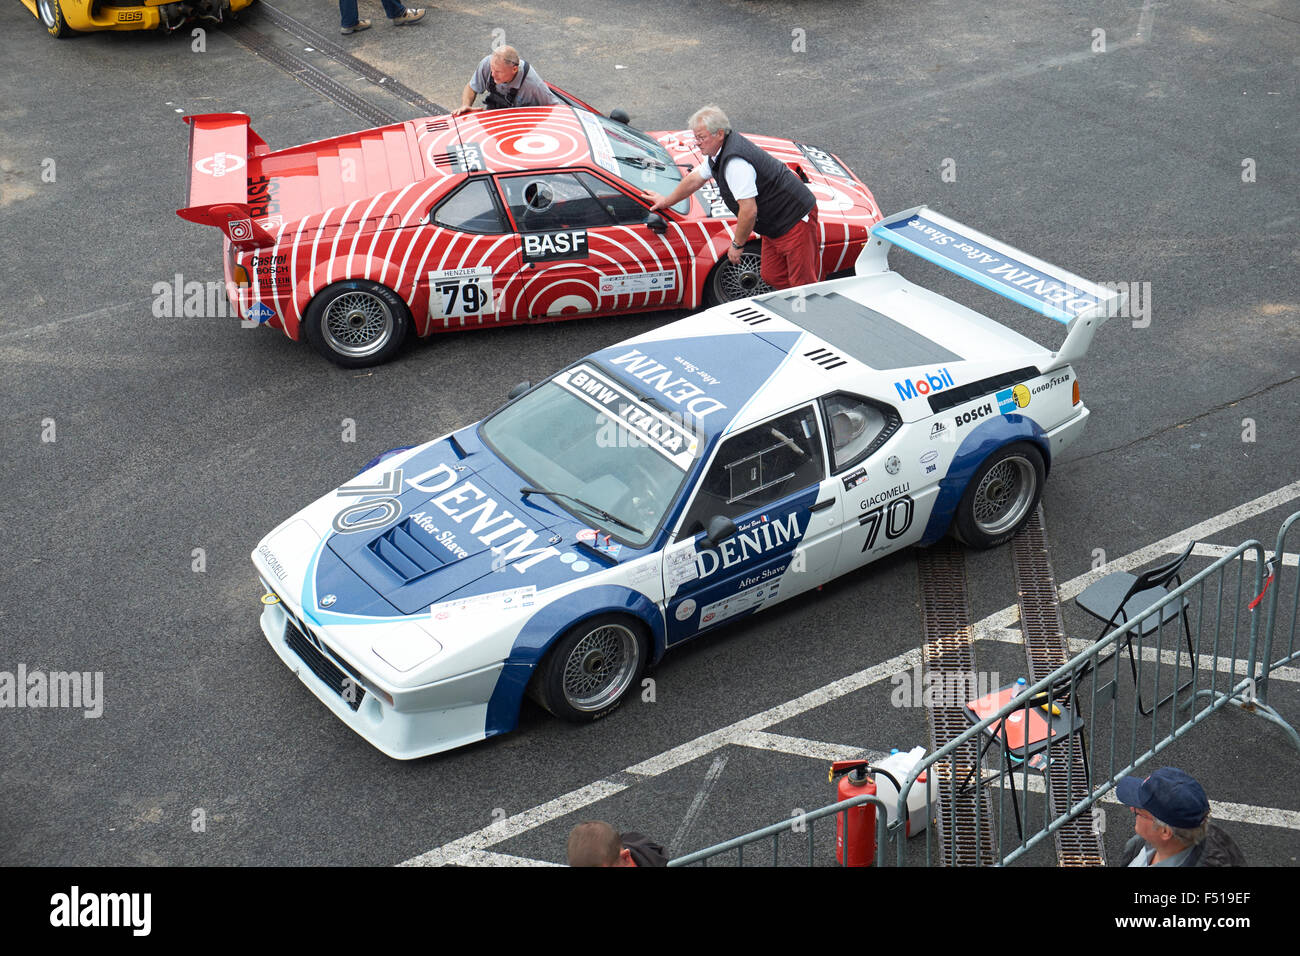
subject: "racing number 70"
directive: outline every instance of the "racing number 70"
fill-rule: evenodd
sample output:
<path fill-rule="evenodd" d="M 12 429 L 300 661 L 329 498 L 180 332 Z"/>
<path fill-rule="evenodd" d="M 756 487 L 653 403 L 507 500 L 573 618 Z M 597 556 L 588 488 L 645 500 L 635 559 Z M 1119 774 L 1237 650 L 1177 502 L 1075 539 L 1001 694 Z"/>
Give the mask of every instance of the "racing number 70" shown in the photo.
<path fill-rule="evenodd" d="M 859 518 L 859 526 L 868 526 L 868 535 L 861 550 L 865 553 L 873 546 L 883 523 L 887 540 L 894 540 L 905 534 L 911 526 L 914 510 L 914 502 L 910 496 L 903 496 L 869 511 Z"/>

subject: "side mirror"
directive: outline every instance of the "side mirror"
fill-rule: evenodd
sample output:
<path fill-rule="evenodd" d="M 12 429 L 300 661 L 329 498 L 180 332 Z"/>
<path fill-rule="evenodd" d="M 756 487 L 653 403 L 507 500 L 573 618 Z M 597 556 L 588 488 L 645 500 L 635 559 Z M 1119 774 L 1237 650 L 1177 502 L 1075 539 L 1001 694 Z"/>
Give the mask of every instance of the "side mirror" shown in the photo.
<path fill-rule="evenodd" d="M 652 212 L 648 214 L 644 224 L 653 232 L 660 234 L 666 233 L 667 229 L 667 224 L 663 217 L 657 213 Z"/>
<path fill-rule="evenodd" d="M 614 121 L 626 125 L 630 125 L 630 116 L 627 111 L 621 108 L 616 108 L 609 113 L 609 118 Z"/>
<path fill-rule="evenodd" d="M 731 519 L 721 515 L 716 515 L 708 521 L 705 537 L 701 541 L 707 548 L 715 548 L 722 542 L 737 534 L 737 526 Z"/>
<path fill-rule="evenodd" d="M 519 383 L 510 390 L 507 397 L 508 401 L 513 401 L 531 389 L 532 385 L 530 381 L 524 381 Z"/>

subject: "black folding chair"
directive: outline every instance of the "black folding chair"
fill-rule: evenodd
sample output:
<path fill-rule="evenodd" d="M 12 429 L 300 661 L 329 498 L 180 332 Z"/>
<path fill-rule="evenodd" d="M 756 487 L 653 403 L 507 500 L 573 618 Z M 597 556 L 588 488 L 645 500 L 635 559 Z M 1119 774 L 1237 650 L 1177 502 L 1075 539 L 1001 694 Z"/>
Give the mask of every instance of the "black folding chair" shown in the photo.
<path fill-rule="evenodd" d="M 1144 717 L 1194 685 L 1197 658 L 1188 618 L 1189 601 L 1184 597 L 1179 601 L 1166 604 L 1159 613 L 1150 615 L 1124 637 L 1120 643 L 1128 652 L 1140 712 Z M 1169 596 L 1172 590 L 1182 584 L 1180 571 L 1196 545 L 1193 540 L 1180 556 L 1137 575 L 1121 571 L 1112 573 L 1091 585 L 1076 597 L 1076 604 L 1087 613 L 1105 622 L 1098 639 L 1141 615 Z M 1135 636 L 1145 638 L 1177 617 L 1181 617 L 1191 663 L 1191 678 L 1148 709 L 1143 706 L 1133 642 Z M 1099 669 L 1122 649 L 1118 644 L 1108 657 L 1096 664 Z"/>

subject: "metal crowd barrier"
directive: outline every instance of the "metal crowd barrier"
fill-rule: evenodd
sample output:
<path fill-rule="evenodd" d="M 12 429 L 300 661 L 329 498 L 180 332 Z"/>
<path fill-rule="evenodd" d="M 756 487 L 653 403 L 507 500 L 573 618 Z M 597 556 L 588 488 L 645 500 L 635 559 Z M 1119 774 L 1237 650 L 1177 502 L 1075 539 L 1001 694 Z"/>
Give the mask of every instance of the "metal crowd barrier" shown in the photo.
<path fill-rule="evenodd" d="M 736 851 L 735 865 L 744 866 L 745 847 L 767 841 L 771 841 L 771 858 L 767 865 L 780 866 L 780 838 L 790 834 L 795 841 L 799 835 L 805 836 L 808 866 L 817 865 L 814 835 L 816 821 L 832 815 L 839 816 L 839 825 L 842 829 L 848 825 L 848 810 L 869 804 L 875 808 L 877 842 L 874 865 L 883 866 L 887 861 L 888 832 L 886 827 L 887 811 L 885 803 L 878 796 L 862 795 L 778 823 L 708 848 L 670 860 L 667 866 L 709 865 L 710 859 Z"/>
<path fill-rule="evenodd" d="M 1027 862 L 1054 863 L 1037 847 L 1064 827 L 1104 827 L 1105 811 L 1096 805 L 1117 783 L 1230 702 L 1281 727 L 1300 750 L 1300 735 L 1267 703 L 1269 675 L 1300 657 L 1296 646 L 1297 612 L 1300 607 L 1300 574 L 1284 574 L 1286 534 L 1300 519 L 1297 512 L 1279 530 L 1273 565 L 1258 541 L 1246 541 L 1188 580 L 1138 617 L 1111 632 L 913 768 L 900 787 L 897 819 L 904 819 L 909 792 L 922 772 L 930 775 L 925 814 L 932 823 L 921 838 L 906 840 L 900 822 L 886 830 L 881 801 L 868 795 L 828 806 L 797 818 L 807 822 L 808 865 L 815 864 L 811 822 L 868 802 L 877 807 L 877 865 L 882 864 L 891 842 L 900 867 L 921 854 L 908 846 L 924 839 L 924 865 L 952 865 L 969 860 L 1006 865 L 1027 858 Z M 1007 758 L 997 737 L 1008 721 L 1061 720 L 1068 731 L 1076 707 L 1084 732 L 1048 734 L 1040 753 Z M 745 846 L 771 840 L 771 865 L 777 865 L 779 838 L 792 832 L 792 821 L 786 820 L 673 861 L 670 865 L 700 864 L 733 850 L 742 866 Z M 1045 792 L 1054 772 L 1073 794 L 1080 767 L 1087 776 L 1086 796 L 1053 815 Z M 1164 607 L 1184 602 L 1196 660 L 1190 660 L 1181 614 L 1165 620 Z M 973 766 L 968 758 L 972 746 L 987 745 L 988 758 Z M 1138 688 L 1144 700 L 1172 699 L 1141 715 Z M 1278 633 L 1277 618 L 1287 616 L 1289 595 L 1290 627 Z M 1159 625 L 1144 637 L 1141 625 L 1153 616 Z M 959 794 L 966 818 L 953 820 Z M 1274 576 L 1266 592 L 1266 568 Z"/>

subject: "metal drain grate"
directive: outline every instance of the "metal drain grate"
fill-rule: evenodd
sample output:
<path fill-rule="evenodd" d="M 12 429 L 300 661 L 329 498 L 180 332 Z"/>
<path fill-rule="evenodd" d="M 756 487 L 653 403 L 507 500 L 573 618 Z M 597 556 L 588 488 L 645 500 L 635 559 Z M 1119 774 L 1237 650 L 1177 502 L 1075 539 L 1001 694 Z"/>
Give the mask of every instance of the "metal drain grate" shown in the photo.
<path fill-rule="evenodd" d="M 1048 676 L 1068 660 L 1067 649 L 1056 585 L 1048 553 L 1047 539 L 1041 504 L 1012 542 L 1013 562 L 1030 684 Z M 1056 819 L 1088 796 L 1090 790 L 1081 738 L 1072 735 L 1061 747 L 1053 750 L 1052 763 L 1061 765 L 1046 774 L 1049 807 L 1052 819 Z M 1090 816 L 1069 821 L 1055 833 L 1057 855 L 1060 866 L 1105 866 L 1103 850 L 1099 837 L 1093 830 Z"/>
<path fill-rule="evenodd" d="M 916 551 L 925 642 L 921 651 L 928 684 L 932 673 L 943 679 L 939 686 L 950 686 L 975 671 L 972 630 L 966 588 L 964 556 L 961 548 L 947 538 L 929 548 Z M 973 773 L 978 778 L 978 741 L 973 739 L 936 766 L 937 826 L 941 861 L 945 865 L 968 866 L 996 864 L 990 825 L 994 820 L 990 798 L 984 787 L 957 793 L 957 785 Z M 963 707 L 940 694 L 941 700 L 928 708 L 932 752 L 945 746 L 971 727 Z"/>

